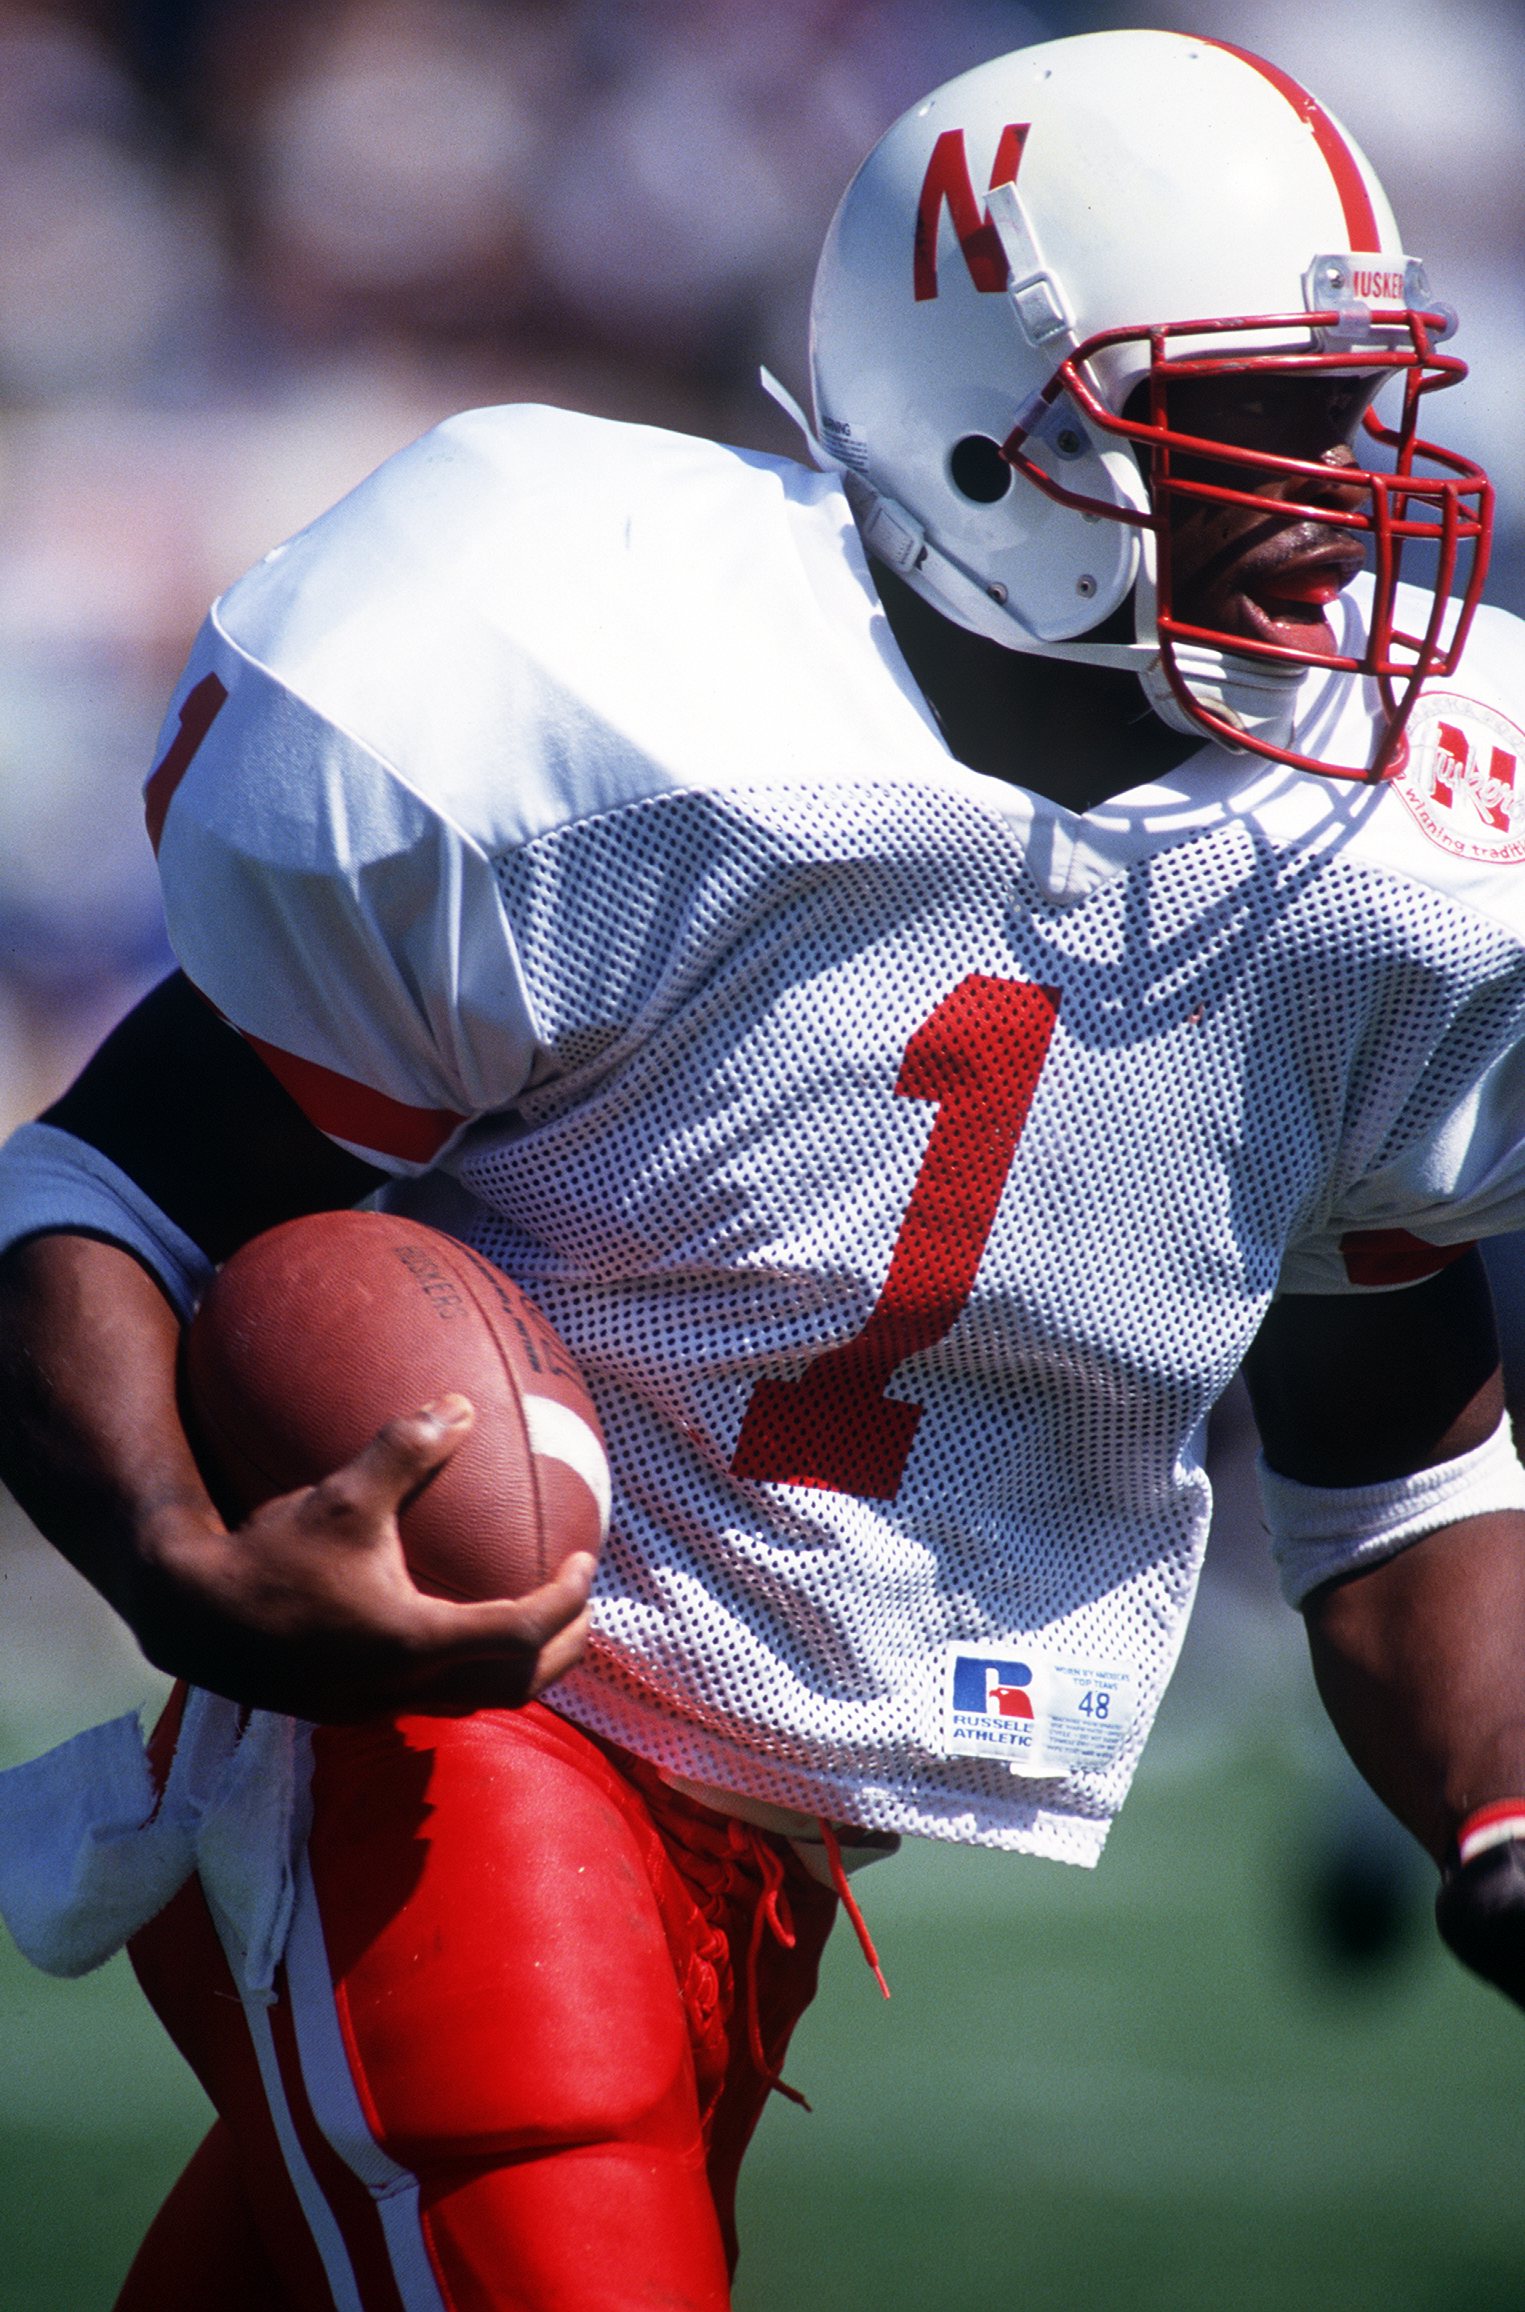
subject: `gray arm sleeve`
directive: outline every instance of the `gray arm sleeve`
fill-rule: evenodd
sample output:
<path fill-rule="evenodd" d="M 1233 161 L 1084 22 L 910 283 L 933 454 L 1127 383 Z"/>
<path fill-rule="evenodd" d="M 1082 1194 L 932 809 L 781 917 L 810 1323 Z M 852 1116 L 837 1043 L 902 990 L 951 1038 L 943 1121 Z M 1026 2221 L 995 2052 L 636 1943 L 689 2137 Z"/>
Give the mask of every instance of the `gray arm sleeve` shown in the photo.
<path fill-rule="evenodd" d="M 107 1238 L 136 1255 L 156 1277 L 182 1318 L 188 1317 L 213 1274 L 213 1266 L 197 1246 L 149 1198 L 133 1180 L 100 1151 L 70 1133 L 40 1122 L 20 1127 L 0 1149 L 0 1250 L 42 1232 L 72 1232 Z"/>

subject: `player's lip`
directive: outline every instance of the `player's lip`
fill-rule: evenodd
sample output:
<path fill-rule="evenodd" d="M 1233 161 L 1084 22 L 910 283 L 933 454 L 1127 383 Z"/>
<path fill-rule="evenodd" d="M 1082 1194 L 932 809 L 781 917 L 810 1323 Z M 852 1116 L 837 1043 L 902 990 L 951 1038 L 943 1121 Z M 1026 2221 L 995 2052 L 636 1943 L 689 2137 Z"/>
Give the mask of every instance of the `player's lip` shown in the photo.
<path fill-rule="evenodd" d="M 1250 638 L 1315 657 L 1334 657 L 1339 647 L 1325 610 L 1359 574 L 1364 556 L 1346 546 L 1334 544 L 1326 547 L 1285 552 L 1272 557 L 1250 556 L 1230 594 L 1230 625 Z"/>

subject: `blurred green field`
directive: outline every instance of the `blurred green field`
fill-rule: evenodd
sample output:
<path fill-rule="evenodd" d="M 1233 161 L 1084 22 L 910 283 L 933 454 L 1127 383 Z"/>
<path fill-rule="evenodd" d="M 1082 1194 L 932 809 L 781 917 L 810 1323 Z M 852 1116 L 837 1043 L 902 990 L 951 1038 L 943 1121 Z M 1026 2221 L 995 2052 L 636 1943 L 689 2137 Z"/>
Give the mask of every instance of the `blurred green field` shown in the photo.
<path fill-rule="evenodd" d="M 830 2307 L 836 2312 L 900 2312 L 994 2301 L 1043 2312 L 1224 2310 L 1234 2312 L 1520 2312 L 1525 2303 L 1523 2020 L 1465 1977 L 1421 1931 L 1389 1968 L 1370 1978 L 1335 1972 L 1312 1943 L 1302 1904 L 1304 1784 L 1289 1762 L 1221 1754 L 1143 1776 L 1096 1877 L 992 1857 L 917 1850 L 864 1889 L 896 1997 L 883 2013 L 855 1951 L 838 1938 L 827 1994 L 801 2034 L 789 2073 L 817 2105 L 813 2117 L 775 2104 L 750 2177 L 741 2312 Z"/>
<path fill-rule="evenodd" d="M 895 1993 L 885 2007 L 848 1935 L 835 1941 L 824 1996 L 798 2037 L 788 2074 L 816 2106 L 809 2116 L 775 2098 L 745 2184 L 739 2312 L 941 2312 L 983 2299 L 1038 2312 L 1207 2312 L 1525 2312 L 1525 2022 L 1460 1974 L 1423 1929 L 1386 1969 L 1341 1974 L 1312 1943 L 1302 1894 L 1311 1822 L 1329 1787 L 1307 1736 L 1295 1651 L 1225 1646 L 1210 1617 L 1099 1873 L 922 1847 L 858 1881 Z M 37 1977 L 7 1947 L 0 1954 L 0 2312 L 105 2312 L 141 2228 L 206 2122 L 200 2097 L 143 2009 L 121 1962 L 77 1986 Z M 96 1626 L 63 1676 L 18 1642 L 0 1651 L 0 1754 L 15 1756 L 151 1686 L 126 1651 Z"/>

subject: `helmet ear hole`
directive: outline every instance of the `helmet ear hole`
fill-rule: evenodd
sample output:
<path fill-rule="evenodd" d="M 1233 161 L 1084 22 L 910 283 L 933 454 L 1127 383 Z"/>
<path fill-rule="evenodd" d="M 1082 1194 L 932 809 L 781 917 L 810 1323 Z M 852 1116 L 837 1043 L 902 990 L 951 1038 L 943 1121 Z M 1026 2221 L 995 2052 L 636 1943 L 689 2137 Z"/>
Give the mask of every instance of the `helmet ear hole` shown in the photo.
<path fill-rule="evenodd" d="M 999 446 L 990 436 L 971 433 L 959 440 L 949 454 L 948 469 L 954 487 L 966 498 L 975 503 L 994 504 L 1005 496 L 1013 477 L 1012 468 L 1002 456 Z"/>

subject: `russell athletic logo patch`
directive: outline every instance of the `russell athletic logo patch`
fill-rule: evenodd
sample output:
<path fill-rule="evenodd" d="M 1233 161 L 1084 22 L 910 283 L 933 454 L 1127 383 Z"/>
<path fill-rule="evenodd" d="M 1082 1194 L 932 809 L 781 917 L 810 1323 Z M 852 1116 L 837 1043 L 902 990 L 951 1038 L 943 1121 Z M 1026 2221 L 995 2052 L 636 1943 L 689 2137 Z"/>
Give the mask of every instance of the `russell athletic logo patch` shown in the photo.
<path fill-rule="evenodd" d="M 1415 710 L 1408 729 L 1408 758 L 1392 785 L 1431 841 L 1453 855 L 1499 864 L 1525 862 L 1525 778 L 1520 774 L 1525 755 L 1525 733 L 1492 707 L 1458 694 L 1427 690 Z"/>
<path fill-rule="evenodd" d="M 1018 1776 L 1043 1779 L 1106 1771 L 1124 1747 L 1137 1714 L 1137 1679 L 1131 1666 L 1069 1657 L 1024 1638 L 986 1648 L 955 1643 L 947 1648 L 942 1667 L 941 1750 L 945 1756 L 987 1759 Z"/>
<path fill-rule="evenodd" d="M 1034 1710 L 1032 1665 L 1014 1656 L 987 1655 L 954 1647 L 947 1662 L 949 1719 L 946 1746 L 954 1754 L 992 1757 L 1018 1768 L 1031 1770 L 1042 1753 Z"/>

